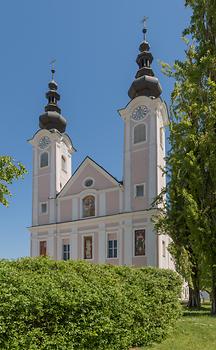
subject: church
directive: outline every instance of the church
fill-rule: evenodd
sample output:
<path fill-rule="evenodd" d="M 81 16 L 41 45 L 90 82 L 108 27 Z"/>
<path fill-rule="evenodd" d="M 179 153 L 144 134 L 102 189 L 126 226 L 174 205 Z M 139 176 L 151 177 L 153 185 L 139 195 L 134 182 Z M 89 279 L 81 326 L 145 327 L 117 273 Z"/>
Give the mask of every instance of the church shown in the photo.
<path fill-rule="evenodd" d="M 55 70 L 52 68 L 52 79 L 49 83 L 49 89 L 46 95 L 48 101 L 44 112 L 39 118 L 39 129 L 29 141 L 33 149 L 33 168 L 32 225 L 29 229 L 31 234 L 31 256 L 49 256 L 55 260 L 82 259 L 95 263 L 105 263 L 118 265 L 149 266 L 164 268 L 173 268 L 173 263 L 167 248 L 169 241 L 169 236 L 156 234 L 151 219 L 156 209 L 151 209 L 151 204 L 153 200 L 160 192 L 166 181 L 160 169 L 164 167 L 165 147 L 165 127 L 168 123 L 168 114 L 166 105 L 161 96 L 162 90 L 160 84 L 151 67 L 153 58 L 146 36 L 147 29 L 144 25 L 143 33 L 144 38 L 139 47 L 139 52 L 136 60 L 138 68 L 135 78 L 128 91 L 129 101 L 125 107 L 119 109 L 118 113 L 124 126 L 123 174 L 121 182 L 118 180 L 90 157 L 86 157 L 76 170 L 72 172 L 73 155 L 75 151 L 72 140 L 66 131 L 66 120 L 62 115 L 58 104 L 60 97 L 57 84 L 54 79 Z"/>

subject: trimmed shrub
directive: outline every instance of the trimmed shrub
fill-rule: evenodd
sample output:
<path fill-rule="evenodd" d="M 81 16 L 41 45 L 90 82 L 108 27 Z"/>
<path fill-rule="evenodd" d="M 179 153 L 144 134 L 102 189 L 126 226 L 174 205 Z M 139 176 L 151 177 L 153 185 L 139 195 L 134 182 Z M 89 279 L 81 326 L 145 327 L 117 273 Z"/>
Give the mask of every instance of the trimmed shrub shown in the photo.
<path fill-rule="evenodd" d="M 179 298 L 182 282 L 179 276 L 173 271 L 150 268 L 135 269 L 129 267 L 91 264 L 83 261 L 55 261 L 44 258 L 25 258 L 15 261 L 0 261 L 0 349 L 9 350 L 29 349 L 34 350 L 125 350 L 133 346 L 145 345 L 162 340 L 180 315 L 180 307 Z"/>

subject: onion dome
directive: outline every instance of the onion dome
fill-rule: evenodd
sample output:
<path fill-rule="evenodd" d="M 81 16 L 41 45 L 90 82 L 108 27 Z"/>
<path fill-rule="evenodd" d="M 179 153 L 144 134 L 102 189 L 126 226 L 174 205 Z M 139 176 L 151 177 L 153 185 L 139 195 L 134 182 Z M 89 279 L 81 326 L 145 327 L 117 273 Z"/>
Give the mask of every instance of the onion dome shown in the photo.
<path fill-rule="evenodd" d="M 149 44 L 146 39 L 147 28 L 146 27 L 146 16 L 144 19 L 144 26 L 143 31 L 144 37 L 144 41 L 140 44 L 139 49 L 140 52 L 137 57 L 136 62 L 138 64 L 139 68 L 136 74 L 135 79 L 131 85 L 128 92 L 129 98 L 133 99 L 138 96 L 158 97 L 161 95 L 162 91 L 158 78 L 155 77 L 151 66 L 153 59 L 153 57 L 151 53 Z"/>
<path fill-rule="evenodd" d="M 55 82 L 54 77 L 55 70 L 52 67 L 51 73 L 52 71 L 52 80 L 48 83 L 49 91 L 46 93 L 46 97 L 48 101 L 47 105 L 45 107 L 45 111 L 39 118 L 39 127 L 42 129 L 46 129 L 48 130 L 53 129 L 57 129 L 60 133 L 64 133 L 66 128 L 66 120 L 61 114 L 61 110 L 58 105 L 58 101 L 60 100 L 60 96 L 57 91 L 58 87 L 57 83 Z"/>

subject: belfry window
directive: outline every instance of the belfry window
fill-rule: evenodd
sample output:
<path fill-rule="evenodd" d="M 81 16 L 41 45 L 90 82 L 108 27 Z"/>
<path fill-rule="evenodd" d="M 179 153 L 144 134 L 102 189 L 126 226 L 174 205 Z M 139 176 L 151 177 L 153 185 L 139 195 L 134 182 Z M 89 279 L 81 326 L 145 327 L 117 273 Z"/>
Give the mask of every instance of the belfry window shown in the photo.
<path fill-rule="evenodd" d="M 84 197 L 82 204 L 83 202 L 83 217 L 86 217 L 95 216 L 95 197 L 91 195 Z"/>
<path fill-rule="evenodd" d="M 136 126 L 135 125 L 134 132 L 134 144 L 135 144 L 146 141 L 146 125 L 144 124 L 140 124 Z"/>
<path fill-rule="evenodd" d="M 43 152 L 40 157 L 40 166 L 41 168 L 44 167 L 48 166 L 48 153 L 47 152 Z"/>
<path fill-rule="evenodd" d="M 66 172 L 67 171 L 66 164 L 66 159 L 63 155 L 61 158 L 61 164 L 62 170 Z"/>

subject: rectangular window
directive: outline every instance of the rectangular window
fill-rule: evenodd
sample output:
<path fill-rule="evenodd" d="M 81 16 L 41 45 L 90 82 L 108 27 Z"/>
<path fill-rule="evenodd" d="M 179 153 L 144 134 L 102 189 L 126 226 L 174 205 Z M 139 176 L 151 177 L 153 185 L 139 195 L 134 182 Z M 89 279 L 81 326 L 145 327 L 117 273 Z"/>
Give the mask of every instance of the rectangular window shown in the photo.
<path fill-rule="evenodd" d="M 108 258 L 117 258 L 117 249 L 118 251 L 117 243 L 117 239 L 108 239 Z"/>
<path fill-rule="evenodd" d="M 141 256 L 145 255 L 145 230 L 143 229 L 139 230 L 135 230 L 134 239 L 135 237 L 135 256 Z"/>
<path fill-rule="evenodd" d="M 166 257 L 166 246 L 165 241 L 162 241 L 162 256 L 165 257 Z"/>
<path fill-rule="evenodd" d="M 47 203 L 41 203 L 41 214 L 46 214 L 47 212 Z"/>
<path fill-rule="evenodd" d="M 91 259 L 93 258 L 92 245 L 92 236 L 86 236 L 88 237 L 84 237 L 84 259 Z"/>
<path fill-rule="evenodd" d="M 40 245 L 39 248 L 40 252 L 40 256 L 46 256 L 47 254 L 47 241 L 40 241 Z"/>
<path fill-rule="evenodd" d="M 63 260 L 69 260 L 70 258 L 70 244 L 63 244 Z"/>
<path fill-rule="evenodd" d="M 135 185 L 135 197 L 144 197 L 144 184 L 138 184 L 140 185 Z"/>

